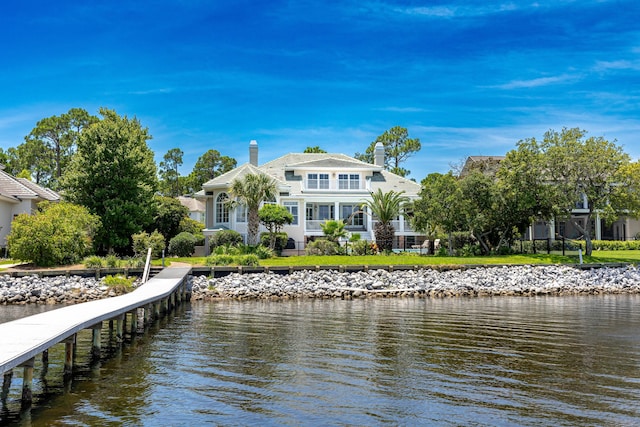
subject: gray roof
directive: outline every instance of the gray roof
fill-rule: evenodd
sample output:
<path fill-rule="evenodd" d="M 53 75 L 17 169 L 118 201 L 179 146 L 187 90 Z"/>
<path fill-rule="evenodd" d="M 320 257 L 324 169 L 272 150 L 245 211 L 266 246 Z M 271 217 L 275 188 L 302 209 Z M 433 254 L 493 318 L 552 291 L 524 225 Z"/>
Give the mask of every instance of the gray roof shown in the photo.
<path fill-rule="evenodd" d="M 205 212 L 205 204 L 201 201 L 191 197 L 178 196 L 177 198 L 180 203 L 184 206 L 188 208 L 190 212 Z"/>
<path fill-rule="evenodd" d="M 23 178 L 17 178 L 2 170 L 0 170 L 0 195 L 4 197 L 18 202 L 24 199 L 30 199 L 54 201 L 60 201 L 60 195 L 52 190 L 46 188 Z"/>
<path fill-rule="evenodd" d="M 347 155 L 336 153 L 290 153 L 268 162 L 258 167 L 246 163 L 230 171 L 203 184 L 203 190 L 194 195 L 199 198 L 205 196 L 205 192 L 212 189 L 228 187 L 233 180 L 248 174 L 264 173 L 272 177 L 277 183 L 280 188 L 287 188 L 293 196 L 302 193 L 303 178 L 291 172 L 297 169 L 317 169 L 366 171 L 365 175 L 371 179 L 374 192 L 379 188 L 384 192 L 393 191 L 403 191 L 410 196 L 417 196 L 421 189 L 420 184 L 387 171 L 381 167 L 361 161 Z"/>

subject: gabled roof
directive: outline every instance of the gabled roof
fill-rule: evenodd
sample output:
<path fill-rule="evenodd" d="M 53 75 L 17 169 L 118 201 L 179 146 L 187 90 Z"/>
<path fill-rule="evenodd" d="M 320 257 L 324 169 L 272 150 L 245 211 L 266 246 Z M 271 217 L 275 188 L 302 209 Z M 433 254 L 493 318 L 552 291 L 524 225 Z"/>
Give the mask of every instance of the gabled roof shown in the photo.
<path fill-rule="evenodd" d="M 205 212 L 205 204 L 201 201 L 191 197 L 180 196 L 176 199 L 184 206 L 188 208 L 189 212 Z"/>
<path fill-rule="evenodd" d="M 17 202 L 26 199 L 30 199 L 54 201 L 60 201 L 60 195 L 52 190 L 43 187 L 24 178 L 17 178 L 2 170 L 0 170 L 0 195 L 7 199 Z"/>
<path fill-rule="evenodd" d="M 397 191 L 403 191 L 409 196 L 417 196 L 421 188 L 420 184 L 385 170 L 380 166 L 370 164 L 340 153 L 290 153 L 266 163 L 258 167 L 246 163 L 230 171 L 203 184 L 203 190 L 196 193 L 193 197 L 204 198 L 208 190 L 227 188 L 233 180 L 248 174 L 254 174 L 265 173 L 274 179 L 280 188 L 290 190 L 292 195 L 302 193 L 303 178 L 295 174 L 295 170 L 304 170 L 325 169 L 333 171 L 365 171 L 365 175 L 371 180 L 374 191 L 380 188 L 385 192 L 392 190 Z"/>
<path fill-rule="evenodd" d="M 203 189 L 208 190 L 208 189 L 221 188 L 228 187 L 233 180 L 244 176 L 250 174 L 259 174 L 264 173 L 255 166 L 254 166 L 249 163 L 245 163 L 240 166 L 235 168 L 232 170 L 210 180 L 203 184 Z"/>
<path fill-rule="evenodd" d="M 500 162 L 504 160 L 505 156 L 469 156 L 466 161 L 460 173 L 460 177 L 468 176 L 472 171 L 476 170 L 484 174 L 495 175 L 499 167 Z"/>

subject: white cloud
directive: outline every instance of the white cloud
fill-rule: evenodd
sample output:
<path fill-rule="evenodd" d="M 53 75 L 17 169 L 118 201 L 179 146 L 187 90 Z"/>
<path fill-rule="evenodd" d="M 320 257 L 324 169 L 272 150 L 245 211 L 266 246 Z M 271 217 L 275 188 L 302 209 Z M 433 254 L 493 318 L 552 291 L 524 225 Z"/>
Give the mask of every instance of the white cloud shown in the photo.
<path fill-rule="evenodd" d="M 582 77 L 577 75 L 564 74 L 557 76 L 543 77 L 526 80 L 514 80 L 501 85 L 493 86 L 491 87 L 495 88 L 508 90 L 512 89 L 531 88 L 573 82 L 578 80 Z"/>

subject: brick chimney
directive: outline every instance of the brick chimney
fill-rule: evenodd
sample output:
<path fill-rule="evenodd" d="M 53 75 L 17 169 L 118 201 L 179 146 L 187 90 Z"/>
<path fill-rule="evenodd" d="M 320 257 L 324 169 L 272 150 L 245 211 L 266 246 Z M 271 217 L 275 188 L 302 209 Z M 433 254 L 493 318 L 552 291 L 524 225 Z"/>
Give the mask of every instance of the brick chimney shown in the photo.
<path fill-rule="evenodd" d="M 258 145 L 256 140 L 251 140 L 249 146 L 249 163 L 254 166 L 258 166 Z"/>

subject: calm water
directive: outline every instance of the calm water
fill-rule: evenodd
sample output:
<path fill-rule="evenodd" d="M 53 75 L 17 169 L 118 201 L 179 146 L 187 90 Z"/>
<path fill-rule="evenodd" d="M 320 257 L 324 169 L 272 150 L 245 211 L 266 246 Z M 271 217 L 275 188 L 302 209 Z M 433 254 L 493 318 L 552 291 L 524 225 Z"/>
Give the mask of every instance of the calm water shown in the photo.
<path fill-rule="evenodd" d="M 43 425 L 178 425 L 313 425 L 361 426 L 366 425 L 523 425 L 620 426 L 640 424 L 640 296 L 607 296 L 603 297 L 501 298 L 426 300 L 406 299 L 194 303 L 119 350 L 113 346 L 101 361 L 91 363 L 88 357 L 90 331 L 80 337 L 77 375 L 69 382 L 62 382 L 62 345 L 51 351 L 49 370 L 43 375 L 37 364 L 34 387 L 38 397 L 29 411 L 19 411 L 20 372 L 16 372 L 10 396 L 0 413 L 2 424 Z M 0 307 L 0 318 L 9 316 L 7 307 Z"/>

